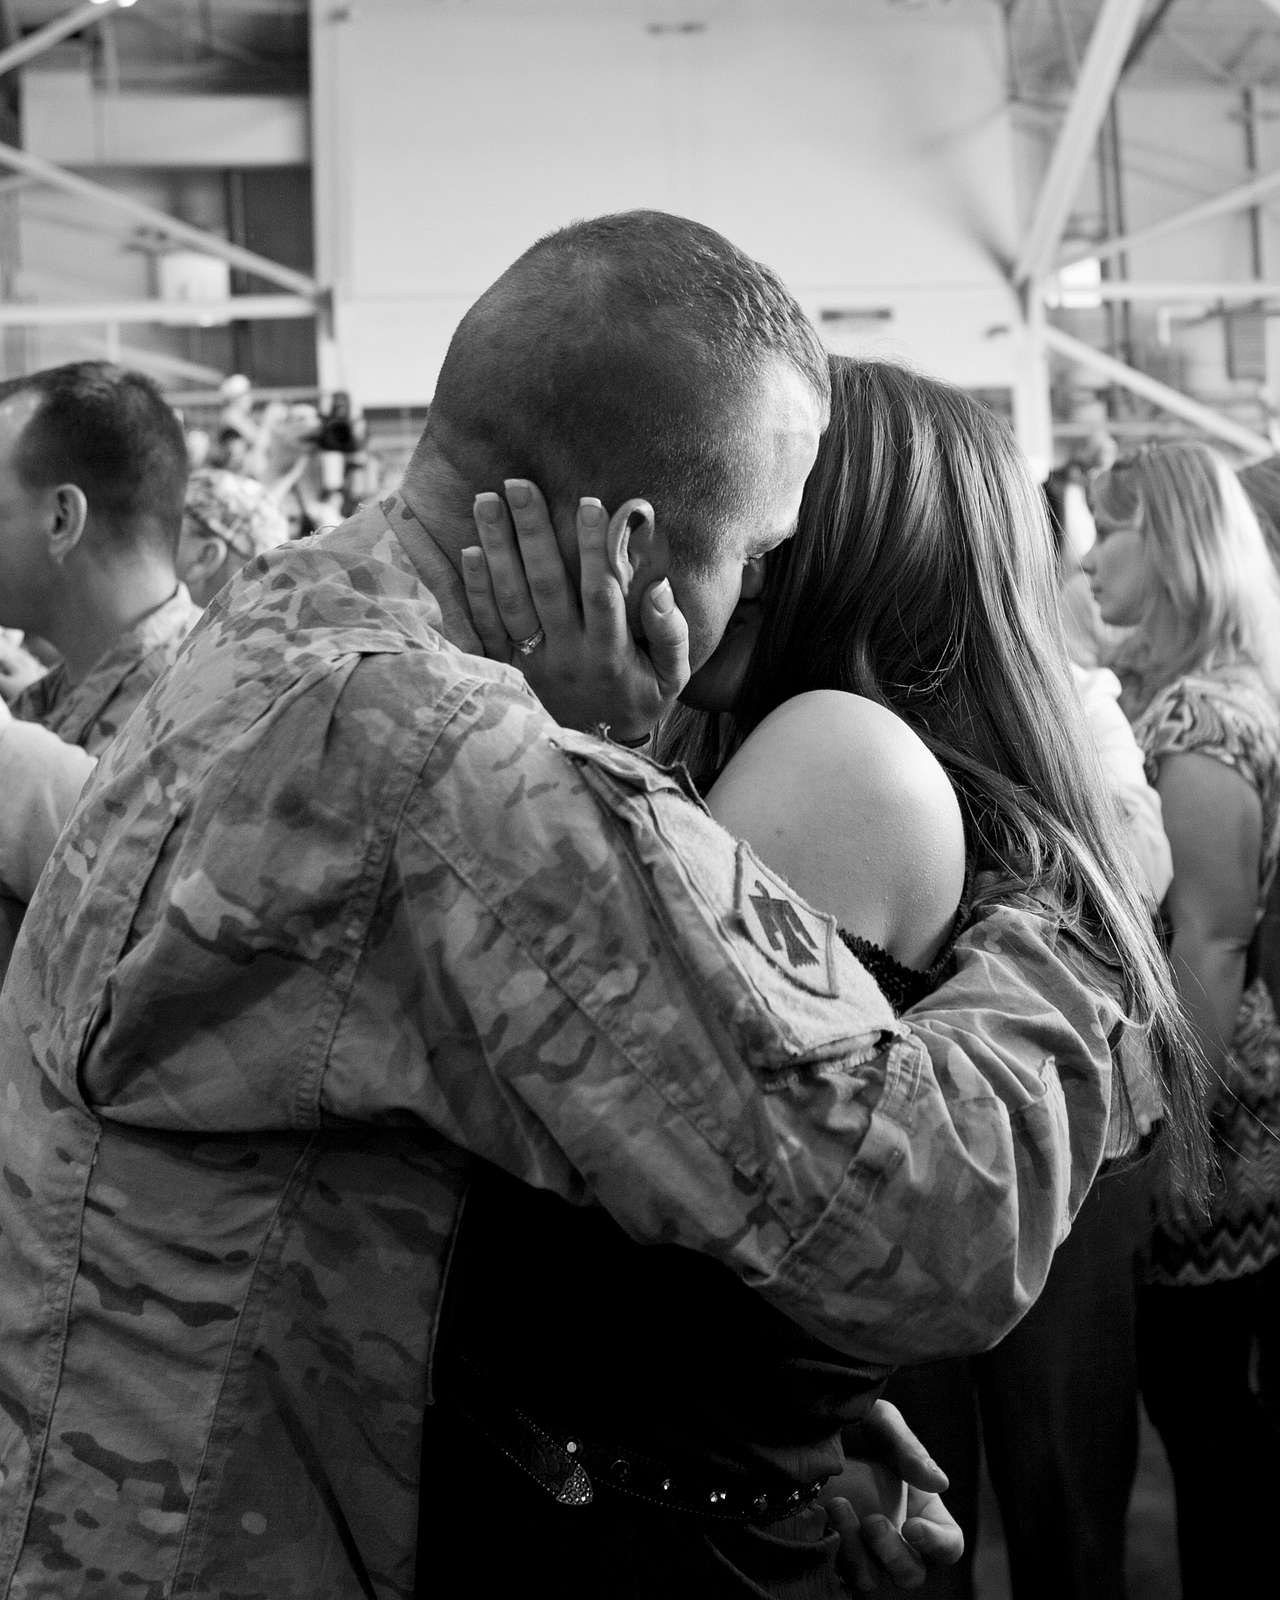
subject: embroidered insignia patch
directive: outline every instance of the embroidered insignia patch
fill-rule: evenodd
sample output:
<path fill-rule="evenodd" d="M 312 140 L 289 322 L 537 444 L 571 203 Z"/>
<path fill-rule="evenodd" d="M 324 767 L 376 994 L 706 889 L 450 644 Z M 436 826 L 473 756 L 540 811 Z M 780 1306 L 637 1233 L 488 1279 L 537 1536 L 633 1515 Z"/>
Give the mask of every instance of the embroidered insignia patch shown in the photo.
<path fill-rule="evenodd" d="M 745 842 L 738 842 L 736 866 L 735 908 L 753 944 L 777 967 L 804 988 L 832 998 L 838 993 L 835 973 L 834 948 L 836 929 L 835 919 L 809 906 L 783 879 L 763 864 Z"/>

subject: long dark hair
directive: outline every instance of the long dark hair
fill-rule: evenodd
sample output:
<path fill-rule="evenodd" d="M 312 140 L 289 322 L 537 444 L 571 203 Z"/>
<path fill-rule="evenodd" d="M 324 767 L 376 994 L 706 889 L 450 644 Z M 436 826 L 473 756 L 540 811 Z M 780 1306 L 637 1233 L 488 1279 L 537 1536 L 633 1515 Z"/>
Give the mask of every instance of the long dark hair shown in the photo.
<path fill-rule="evenodd" d="M 734 709 L 717 717 L 681 710 L 663 736 L 666 753 L 684 759 L 700 783 L 709 784 L 748 733 L 776 706 L 805 690 L 836 688 L 879 701 L 904 719 L 930 747 L 952 780 L 963 814 L 970 862 L 983 877 L 980 902 L 1030 890 L 1059 905 L 1066 924 L 1101 959 L 1119 969 L 1131 1021 L 1145 1029 L 1164 1074 L 1173 1158 L 1188 1189 L 1201 1188 L 1205 1161 L 1198 1057 L 1156 937 L 1146 892 L 1120 836 L 1119 821 L 1082 718 L 1063 639 L 1054 550 L 1041 494 L 1003 421 L 963 392 L 890 363 L 832 358 L 833 415 L 806 488 L 796 537 L 769 558 L 760 632 Z"/>

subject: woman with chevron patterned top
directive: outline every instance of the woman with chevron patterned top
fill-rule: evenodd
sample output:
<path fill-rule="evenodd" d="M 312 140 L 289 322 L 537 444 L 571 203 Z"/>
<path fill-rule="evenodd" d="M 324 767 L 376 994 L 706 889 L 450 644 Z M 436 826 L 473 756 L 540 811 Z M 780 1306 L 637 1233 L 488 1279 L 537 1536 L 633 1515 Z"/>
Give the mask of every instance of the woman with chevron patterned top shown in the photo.
<path fill-rule="evenodd" d="M 1156 1224 L 1139 1313 L 1140 1362 L 1145 1403 L 1166 1447 L 1176 1484 L 1184 1600 L 1227 1593 L 1233 1558 L 1243 1585 L 1266 1520 L 1280 1500 L 1280 1395 L 1275 1386 L 1280 1347 L 1280 1028 L 1257 962 L 1257 929 L 1280 856 L 1280 594 L 1258 521 L 1228 464 L 1203 442 L 1169 442 L 1146 447 L 1100 476 L 1091 489 L 1098 540 L 1083 562 L 1104 621 L 1133 628 L 1114 663 L 1124 685 L 1123 700 L 1162 803 L 1175 874 L 1164 907 L 1175 979 L 1217 1080 L 1209 1109 L 1221 1171 L 1208 1218 L 1169 1206 Z"/>

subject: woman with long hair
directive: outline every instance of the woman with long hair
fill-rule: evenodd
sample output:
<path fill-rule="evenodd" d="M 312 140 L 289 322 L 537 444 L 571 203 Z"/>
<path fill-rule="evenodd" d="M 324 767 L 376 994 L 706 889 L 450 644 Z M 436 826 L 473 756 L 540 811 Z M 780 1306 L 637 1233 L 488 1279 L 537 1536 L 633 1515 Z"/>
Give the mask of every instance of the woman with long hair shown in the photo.
<path fill-rule="evenodd" d="M 816 804 L 804 763 L 830 746 L 834 733 L 818 719 L 811 746 L 774 733 L 769 715 L 790 705 L 788 724 L 808 693 L 832 692 L 891 710 L 935 756 L 954 790 L 963 819 L 972 908 L 1010 893 L 1043 895 L 1070 932 L 1123 971 L 1132 1020 L 1148 1034 L 1156 1061 L 1185 1061 L 1184 1027 L 1151 926 L 1150 908 L 1083 722 L 1064 647 L 1055 552 L 1040 493 L 1005 423 L 963 391 L 893 363 L 832 358 L 833 415 L 805 491 L 796 536 L 769 557 L 763 590 L 708 666 L 699 673 L 661 733 L 660 753 L 685 761 L 719 819 L 746 837 L 785 814 L 791 823 L 774 848 L 774 864 L 787 871 L 778 849 L 810 849 L 800 818 Z M 1194 1185 L 1202 1179 L 1196 1075 L 1176 1070 L 1164 1085 L 1172 1162 Z"/>
<path fill-rule="evenodd" d="M 1273 566 L 1280 572 L 1280 455 L 1273 454 L 1239 469 L 1237 476 L 1249 499 L 1267 543 Z M 1259 944 L 1259 964 L 1274 1005 L 1280 1007 L 1280 872 L 1272 884 L 1261 926 Z"/>
<path fill-rule="evenodd" d="M 1141 1303 L 1139 1352 L 1146 1406 L 1165 1444 L 1175 1480 L 1184 1600 L 1219 1594 L 1255 1569 L 1247 1529 L 1260 1529 L 1280 1496 L 1276 1394 L 1260 1393 L 1257 1378 L 1280 1349 L 1280 1027 L 1257 960 L 1259 924 L 1280 855 L 1280 592 L 1258 520 L 1229 465 L 1206 443 L 1153 444 L 1117 462 L 1090 487 L 1098 540 L 1083 562 L 1104 620 L 1131 630 L 1114 664 L 1151 779 L 1161 797 L 1175 875 L 1164 906 L 1173 972 L 1212 1073 L 1209 1118 L 1221 1171 L 1207 1218 L 1170 1205 L 1154 1231 Z M 1218 1535 L 1228 1524 L 1242 1531 L 1224 1544 Z"/>
<path fill-rule="evenodd" d="M 1117 838 L 1114 788 L 1081 726 L 1079 694 L 1062 645 L 1059 565 L 1042 500 L 1004 427 L 970 396 L 891 364 L 833 361 L 833 419 L 806 489 L 797 539 L 770 558 L 753 650 L 731 709 L 717 716 L 678 711 L 664 747 L 689 762 L 719 820 L 765 845 L 760 826 L 791 819 L 771 858 L 784 874 L 802 872 L 814 849 L 802 826 L 805 787 L 831 727 L 815 726 L 811 746 L 794 738 L 795 721 L 816 690 L 836 690 L 887 706 L 916 732 L 937 758 L 959 800 L 977 899 L 1024 892 L 1040 894 L 1099 955 L 1126 952 L 1131 1003 L 1152 1006 L 1150 1041 L 1159 1061 L 1170 1047 L 1168 966 L 1151 933 L 1153 909 L 1127 843 Z M 962 1563 L 928 1578 L 929 1595 L 971 1597 L 979 1486 L 979 1428 L 1002 1510 L 1014 1593 L 1040 1600 L 1118 1600 L 1123 1595 L 1125 1522 L 1138 1444 L 1134 1258 L 1146 1234 L 1145 1175 L 1120 1171 L 1098 1180 L 1029 1317 L 989 1354 L 903 1373 L 888 1392 L 923 1434 L 951 1481 L 950 1504 L 967 1534 Z M 1163 1109 L 1153 1078 L 1142 1069 L 1118 1073 L 1116 1150 L 1151 1131 Z M 1197 1158 L 1178 1143 L 1200 1124 L 1194 1081 L 1175 1071 L 1163 1089 L 1169 1157 L 1177 1167 Z"/>
<path fill-rule="evenodd" d="M 1062 640 L 1053 557 L 1041 498 L 1003 422 L 957 390 L 892 366 L 834 359 L 832 418 L 802 503 L 796 536 L 745 572 L 740 603 L 720 649 L 694 677 L 660 741 L 661 754 L 686 760 L 715 815 L 810 904 L 828 913 L 900 1012 L 945 980 L 952 938 L 987 906 L 1004 900 L 1034 905 L 1055 933 L 1062 962 L 1121 995 L 1132 1026 L 1164 1070 L 1163 1084 L 1140 1068 L 1116 1097 L 1115 1151 L 1133 1148 L 1139 1125 L 1162 1117 L 1172 1161 L 1193 1193 L 1202 1173 L 1194 1059 L 1142 891 L 1082 725 Z M 632 1420 L 649 1438 L 666 1430 L 716 1461 L 797 1462 L 848 1415 L 852 1392 L 880 1378 L 757 1317 L 734 1286 L 649 1250 L 621 1256 L 614 1236 L 598 1248 L 598 1220 L 565 1207 L 491 1204 L 480 1194 L 455 1252 L 454 1312 L 444 1345 L 476 1359 L 477 1341 L 495 1320 L 492 1297 L 553 1264 L 562 1289 L 519 1327 L 518 1364 L 554 1412 L 576 1390 L 576 1412 L 589 1415 L 603 1388 L 622 1388 Z M 840 1594 L 831 1551 L 799 1576 L 778 1537 L 744 1542 L 741 1529 L 698 1536 L 714 1547 L 723 1589 L 710 1578 L 701 1593 Z M 528 635 L 529 590 L 504 581 L 502 602 L 469 583 L 481 636 L 496 655 Z M 628 1548 L 649 1573 L 671 1529 L 638 1501 Z M 507 1242 L 510 1270 L 485 1285 L 467 1275 L 467 1225 L 486 1229 L 480 1261 Z M 743 857 L 747 893 L 768 900 L 768 880 Z M 982 1020 L 957 1010 L 957 1036 L 980 1039 Z M 592 1322 L 585 1327 L 575 1283 L 591 1284 Z M 518 1359 L 491 1350 L 486 1365 L 507 1377 Z M 938 1252 L 983 1249 L 982 1240 L 937 1240 Z M 524 1524 L 519 1553 L 546 1548 Z M 591 1337 L 604 1297 L 609 1339 Z M 737 1589 L 726 1581 L 729 1564 L 755 1586 Z M 627 727 L 624 707 L 600 710 Z M 965 1114 L 999 1114 L 993 1100 Z M 678 1594 L 679 1561 L 665 1564 Z M 610 1592 L 630 1593 L 620 1572 Z M 929 1348 L 947 1348 L 941 1328 Z"/>

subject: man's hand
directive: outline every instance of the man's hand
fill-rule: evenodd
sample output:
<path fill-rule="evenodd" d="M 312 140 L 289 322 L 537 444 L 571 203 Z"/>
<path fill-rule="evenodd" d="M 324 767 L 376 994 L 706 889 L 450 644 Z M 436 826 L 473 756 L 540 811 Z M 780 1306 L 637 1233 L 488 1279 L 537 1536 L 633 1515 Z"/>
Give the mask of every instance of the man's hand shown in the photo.
<path fill-rule="evenodd" d="M 494 493 L 477 495 L 474 514 L 480 544 L 462 551 L 464 581 L 472 617 L 487 656 L 518 667 L 549 712 L 563 726 L 591 729 L 604 722 L 619 741 L 634 742 L 648 734 L 688 680 L 688 631 L 666 579 L 650 587 L 641 601 L 642 646 L 631 636 L 622 587 L 609 562 L 607 549 L 608 513 L 598 500 L 582 499 L 576 520 L 580 567 L 579 594 L 575 595 L 542 494 L 526 480 L 507 480 L 506 500 Z M 518 641 L 530 641 L 526 653 L 517 648 Z"/>
<path fill-rule="evenodd" d="M 954 1564 L 963 1553 L 963 1534 L 939 1497 L 948 1481 L 892 1404 L 878 1400 L 865 1420 L 845 1433 L 846 1469 L 827 1484 L 821 1497 L 832 1525 L 841 1538 L 840 1566 L 849 1584 L 860 1593 L 874 1593 L 887 1583 L 905 1590 L 922 1585 L 929 1567 Z"/>
<path fill-rule="evenodd" d="M 21 644 L 21 635 L 12 630 L 0 629 L 0 700 L 7 706 L 30 684 L 44 675 L 46 668 Z"/>

